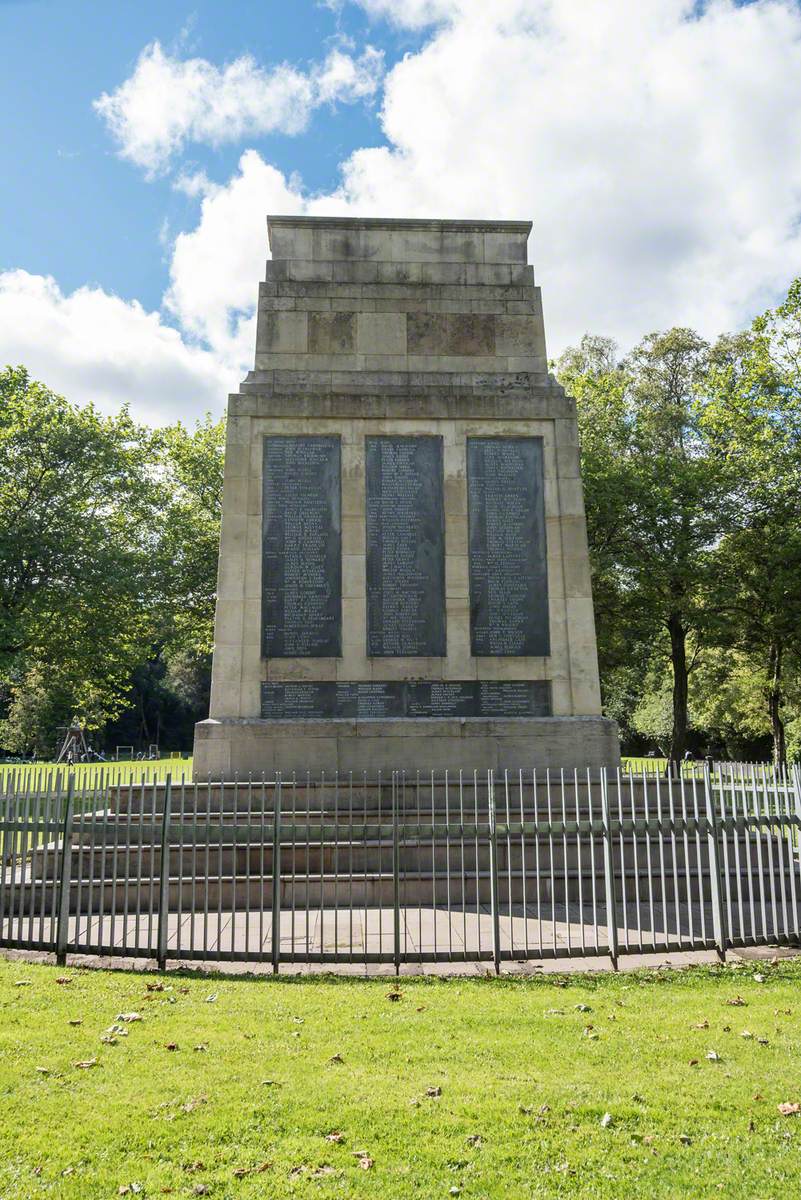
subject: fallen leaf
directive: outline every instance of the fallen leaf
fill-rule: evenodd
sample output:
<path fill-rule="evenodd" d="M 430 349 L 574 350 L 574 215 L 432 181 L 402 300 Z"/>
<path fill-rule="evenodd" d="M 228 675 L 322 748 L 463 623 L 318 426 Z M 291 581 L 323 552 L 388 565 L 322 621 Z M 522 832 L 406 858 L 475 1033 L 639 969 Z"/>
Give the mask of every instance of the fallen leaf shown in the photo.
<path fill-rule="evenodd" d="M 483 1144 L 483 1140 L 480 1134 L 474 1134 L 473 1135 L 469 1135 L 466 1139 L 467 1144 L 478 1148 Z"/>
<path fill-rule="evenodd" d="M 331 1057 L 329 1061 L 332 1063 L 340 1064 L 344 1063 L 343 1057 L 338 1052 Z"/>
<path fill-rule="evenodd" d="M 437 1086 L 431 1086 L 426 1088 L 425 1095 L 430 1098 L 437 1098 L 441 1096 L 442 1092 L 441 1087 Z"/>
<path fill-rule="evenodd" d="M 416 1009 L 417 1012 L 424 1012 L 427 1006 L 423 1005 L 422 1006 L 418 1006 Z"/>
<path fill-rule="evenodd" d="M 210 1194 L 210 1188 L 204 1184 L 200 1183 L 195 1185 L 192 1191 L 192 1195 L 206 1195 Z"/>
<path fill-rule="evenodd" d="M 208 1003 L 215 1003 L 218 999 L 218 993 L 213 993 L 206 997 L 205 1002 Z"/>
<path fill-rule="evenodd" d="M 695 1066 L 699 1064 L 699 1060 L 695 1059 L 693 1059 L 689 1061 L 689 1066 Z"/>
<path fill-rule="evenodd" d="M 716 1051 L 710 1049 L 705 1056 L 707 1060 L 715 1062 L 721 1061 L 720 1057 Z"/>
<path fill-rule="evenodd" d="M 372 1168 L 374 1164 L 374 1160 L 366 1154 L 360 1154 L 357 1159 L 357 1163 L 358 1167 L 364 1170 L 368 1170 Z"/>
<path fill-rule="evenodd" d="M 39 1073 L 45 1075 L 49 1075 L 51 1072 L 50 1068 L 42 1066 L 38 1066 L 34 1069 Z"/>
<path fill-rule="evenodd" d="M 461 1194 L 461 1188 L 453 1184 L 449 1190 L 449 1194 L 453 1196 L 457 1196 Z"/>
<path fill-rule="evenodd" d="M 202 1105 L 206 1104 L 208 1101 L 206 1095 L 202 1095 L 197 1097 L 191 1098 L 184 1104 L 180 1107 L 183 1112 L 190 1113 Z"/>
<path fill-rule="evenodd" d="M 547 1103 L 542 1105 L 541 1105 L 539 1109 L 539 1113 L 543 1115 L 548 1113 L 551 1111 L 550 1107 Z"/>
<path fill-rule="evenodd" d="M 610 1112 L 606 1112 L 600 1120 L 600 1124 L 602 1128 L 609 1128 L 612 1124 L 613 1118 Z"/>
<path fill-rule="evenodd" d="M 704 1030 L 709 1028 L 709 1024 L 708 1020 L 704 1020 L 700 1022 L 691 1026 L 692 1029 L 697 1030 Z"/>
<path fill-rule="evenodd" d="M 761 983 L 765 982 L 765 976 L 761 974 L 757 973 L 753 975 L 754 982 Z"/>
<path fill-rule="evenodd" d="M 394 990 L 386 994 L 386 998 L 390 1001 L 395 1002 L 402 1000 L 402 992 Z"/>
<path fill-rule="evenodd" d="M 319 1165 L 311 1171 L 311 1178 L 317 1178 L 333 1174 L 335 1173 L 335 1168 L 328 1164 Z"/>
<path fill-rule="evenodd" d="M 205 1164 L 199 1160 L 183 1165 L 183 1170 L 188 1173 L 192 1173 L 205 1170 Z"/>
<path fill-rule="evenodd" d="M 253 1174 L 263 1173 L 272 1168 L 272 1162 L 265 1161 L 253 1166 L 236 1168 L 233 1172 L 234 1177 L 240 1179 Z"/>
<path fill-rule="evenodd" d="M 736 1006 L 738 1007 L 747 1005 L 747 1003 L 741 996 L 737 995 L 736 997 L 726 1000 L 725 1004 L 729 1006 Z"/>
<path fill-rule="evenodd" d="M 126 1023 L 132 1023 L 140 1021 L 143 1019 L 140 1013 L 134 1012 L 127 1013 L 121 1013 L 117 1015 L 116 1020 Z"/>
<path fill-rule="evenodd" d="M 778 1105 L 778 1110 L 781 1115 L 786 1116 L 796 1115 L 801 1113 L 801 1105 L 797 1102 L 783 1102 Z"/>
<path fill-rule="evenodd" d="M 691 1138 L 687 1133 L 683 1133 L 679 1135 L 679 1140 L 682 1145 L 689 1146 L 692 1142 Z"/>
<path fill-rule="evenodd" d="M 767 1046 L 769 1043 L 768 1039 L 763 1037 L 758 1037 L 757 1040 L 758 1044 Z"/>
<path fill-rule="evenodd" d="M 165 1048 L 169 1051 L 177 1051 L 178 1047 L 177 1043 L 172 1042 L 165 1044 Z"/>
<path fill-rule="evenodd" d="M 592 1008 L 587 1004 L 579 1003 L 574 1006 L 576 1011 L 583 1012 L 591 1012 Z"/>
<path fill-rule="evenodd" d="M 161 982 L 146 982 L 146 988 L 148 992 L 160 992 L 164 991 L 164 984 Z"/>
<path fill-rule="evenodd" d="M 731 1027 L 728 1025 L 726 1025 L 722 1027 L 722 1031 L 726 1033 L 731 1032 Z"/>
<path fill-rule="evenodd" d="M 339 1131 L 333 1131 L 325 1135 L 325 1140 L 335 1144 L 342 1144 L 345 1140 L 345 1134 Z"/>
<path fill-rule="evenodd" d="M 753 1039 L 753 1034 L 748 1030 L 743 1030 L 740 1035 L 743 1039 L 748 1040 Z"/>
<path fill-rule="evenodd" d="M 751 1119 L 748 1126 L 748 1132 L 751 1133 L 755 1132 L 755 1122 Z"/>
<path fill-rule="evenodd" d="M 552 1016 L 565 1015 L 564 1010 L 556 1009 L 553 1008 L 545 1010 L 544 1015 L 545 1017 Z"/>
<path fill-rule="evenodd" d="M 92 1059 L 75 1062 L 73 1066 L 79 1069 L 89 1069 L 95 1067 L 97 1064 L 97 1058 L 92 1058 Z"/>
<path fill-rule="evenodd" d="M 70 1019 L 67 1023 L 71 1026 L 79 1026 L 83 1023 L 81 1019 Z"/>
<path fill-rule="evenodd" d="M 193 1047 L 195 1052 L 207 1052 L 208 1048 L 207 1044 L 198 1044 Z"/>
<path fill-rule="evenodd" d="M 72 983 L 72 977 L 57 977 L 55 980 L 56 984 L 61 985 L 67 985 Z"/>
<path fill-rule="evenodd" d="M 16 987 L 20 987 L 31 986 L 32 981 L 28 980 L 18 980 L 12 985 Z"/>

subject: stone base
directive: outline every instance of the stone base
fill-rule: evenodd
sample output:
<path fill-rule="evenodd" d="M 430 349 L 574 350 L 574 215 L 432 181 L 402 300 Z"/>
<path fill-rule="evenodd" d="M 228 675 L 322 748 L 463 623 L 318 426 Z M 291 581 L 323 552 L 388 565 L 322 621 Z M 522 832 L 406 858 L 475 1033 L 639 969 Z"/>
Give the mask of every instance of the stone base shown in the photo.
<path fill-rule="evenodd" d="M 210 719 L 196 724 L 193 770 L 195 780 L 230 780 L 249 776 L 295 775 L 367 774 L 370 778 L 395 771 L 415 772 L 561 768 L 618 767 L 620 762 L 618 732 L 614 721 L 598 716 L 572 717 L 482 719 L 306 720 Z"/>

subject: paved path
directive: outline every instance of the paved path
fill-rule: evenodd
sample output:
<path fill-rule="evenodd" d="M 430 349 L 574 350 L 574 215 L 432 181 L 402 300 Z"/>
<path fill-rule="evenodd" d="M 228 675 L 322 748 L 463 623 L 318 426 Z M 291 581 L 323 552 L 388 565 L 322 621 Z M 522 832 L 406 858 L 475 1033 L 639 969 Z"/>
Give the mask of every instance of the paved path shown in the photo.
<path fill-rule="evenodd" d="M 360 909 L 281 911 L 279 951 L 283 970 L 297 972 L 326 970 L 352 973 L 393 973 L 394 912 L 392 907 Z M 400 949 L 403 960 L 401 974 L 481 974 L 492 968 L 492 915 L 487 905 L 467 912 L 428 908 L 401 909 L 400 916 Z M 520 910 L 513 915 L 499 916 L 500 945 L 504 951 L 513 951 L 522 961 L 503 959 L 502 970 L 520 973 L 610 968 L 605 925 L 589 921 L 567 920 L 564 911 Z M 198 961 L 201 953 L 214 968 L 239 971 L 271 969 L 272 923 L 270 911 L 212 911 L 206 914 L 169 914 L 167 930 L 167 961 Z M 157 955 L 158 915 L 121 917 L 108 915 L 70 916 L 69 945 L 83 956 L 102 954 L 145 961 Z M 620 967 L 717 961 L 712 949 L 666 953 L 663 933 L 651 929 L 646 914 L 627 909 L 625 927 L 620 928 Z M 54 936 L 55 922 L 23 919 L 13 921 L 15 941 L 22 935 L 32 950 Z M 308 955 L 350 957 L 353 961 L 306 963 L 301 960 Z M 364 961 L 364 956 L 390 958 L 388 963 Z M 702 929 L 699 911 L 694 924 L 696 940 Z M 483 956 L 477 961 L 457 961 L 466 954 Z M 8 936 L 8 921 L 0 923 L 0 934 Z M 685 936 L 687 947 L 695 943 Z"/>

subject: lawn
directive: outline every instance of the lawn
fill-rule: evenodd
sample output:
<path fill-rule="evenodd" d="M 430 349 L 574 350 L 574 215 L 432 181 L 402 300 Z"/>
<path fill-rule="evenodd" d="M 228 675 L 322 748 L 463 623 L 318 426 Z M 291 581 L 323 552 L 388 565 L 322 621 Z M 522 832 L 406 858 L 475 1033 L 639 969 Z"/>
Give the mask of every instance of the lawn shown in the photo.
<path fill-rule="evenodd" d="M 164 780 L 169 773 L 176 782 L 183 778 L 190 780 L 192 775 L 192 757 L 184 758 L 177 756 L 151 762 L 131 760 L 111 761 L 106 763 L 77 764 L 74 769 L 77 790 L 93 788 L 103 782 L 112 785 L 148 780 Z M 60 773 L 63 780 L 66 776 L 66 766 L 52 763 L 2 763 L 0 767 L 0 789 L 9 786 L 12 775 L 18 788 L 29 786 L 37 789 L 55 781 L 56 775 Z M 622 758 L 622 768 L 636 773 L 664 771 L 666 763 L 665 759 Z M 701 772 L 701 766 L 696 764 L 696 771 Z"/>
<path fill-rule="evenodd" d="M 781 1115 L 778 1105 L 801 1100 L 801 966 L 792 963 L 622 975 L 490 979 L 402 980 L 395 1000 L 390 979 L 284 979 L 68 969 L 0 960 L 0 1197 L 193 1196 L 233 1197 L 340 1196 L 378 1197 L 679 1196 L 797 1196 L 801 1177 L 801 1116 Z"/>
<path fill-rule="evenodd" d="M 74 769 L 76 792 L 84 788 L 89 790 L 103 783 L 110 785 L 123 784 L 145 780 L 164 780 L 169 773 L 176 780 L 191 779 L 192 758 L 177 758 L 151 761 L 122 760 L 118 762 L 75 764 Z M 66 781 L 67 769 L 65 764 L 43 763 L 0 763 L 0 789 L 9 786 L 13 777 L 16 788 L 23 789 L 29 786 L 35 790 L 55 784 L 57 774 Z"/>

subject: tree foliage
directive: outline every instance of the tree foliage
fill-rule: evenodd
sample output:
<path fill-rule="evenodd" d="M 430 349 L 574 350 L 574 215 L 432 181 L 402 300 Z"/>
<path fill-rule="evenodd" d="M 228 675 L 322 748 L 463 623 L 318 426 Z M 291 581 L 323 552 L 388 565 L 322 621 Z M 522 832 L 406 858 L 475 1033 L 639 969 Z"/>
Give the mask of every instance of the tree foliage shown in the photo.
<path fill-rule="evenodd" d="M 559 378 L 577 400 L 605 706 L 629 734 L 663 744 L 678 759 L 696 734 L 710 743 L 770 733 L 777 761 L 787 754 L 783 713 L 801 662 L 801 283 L 796 281 L 783 304 L 757 319 L 750 331 L 722 337 L 711 347 L 691 330 L 677 328 L 647 337 L 621 361 L 608 339 L 586 338 L 558 361 Z M 702 685 L 715 678 L 719 701 L 729 695 L 728 717 Z M 762 707 L 763 721 L 752 720 L 757 698 Z M 749 680 L 749 703 L 743 705 L 743 680 Z M 721 678 L 721 663 L 729 661 L 728 676 Z M 668 678 L 671 704 L 666 711 Z"/>
<path fill-rule="evenodd" d="M 179 426 L 157 432 L 135 424 L 126 411 L 108 418 L 90 406 L 75 406 L 32 379 L 21 366 L 0 371 L 0 698 L 4 719 L 0 725 L 0 746 L 19 753 L 52 751 L 58 726 L 76 717 L 89 729 L 99 730 L 142 701 L 143 664 L 171 654 L 194 653 L 209 667 L 222 471 L 222 425 L 206 420 L 193 433 Z M 141 736 L 148 741 L 152 730 L 144 724 Z"/>

